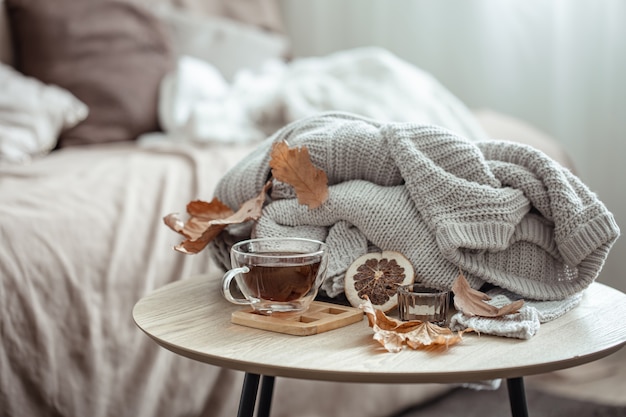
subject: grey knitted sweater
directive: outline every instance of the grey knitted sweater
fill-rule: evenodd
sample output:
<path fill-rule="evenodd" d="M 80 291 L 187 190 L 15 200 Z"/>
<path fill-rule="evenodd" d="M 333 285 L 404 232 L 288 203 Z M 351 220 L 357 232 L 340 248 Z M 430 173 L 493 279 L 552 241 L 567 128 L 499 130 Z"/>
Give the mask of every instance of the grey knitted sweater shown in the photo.
<path fill-rule="evenodd" d="M 322 288 L 332 298 L 343 291 L 343 278 L 348 267 L 356 258 L 369 250 L 394 250 L 402 253 L 412 261 L 418 279 L 429 286 L 449 289 L 461 269 L 475 289 L 488 282 L 526 298 L 540 300 L 560 300 L 582 291 L 596 279 L 613 244 L 620 234 L 612 214 L 579 178 L 533 147 L 502 141 L 472 142 L 440 127 L 407 123 L 384 123 L 349 114 L 332 112 L 300 120 L 286 126 L 272 136 L 222 178 L 214 195 L 234 209 L 258 194 L 271 174 L 269 163 L 272 142 L 286 140 L 290 147 L 306 146 L 315 165 L 326 172 L 329 179 L 329 198 L 320 208 L 312 209 L 299 205 L 287 184 L 274 183 L 270 202 L 257 223 L 230 227 L 211 243 L 213 254 L 225 267 L 229 267 L 229 249 L 233 242 L 254 236 L 299 236 L 325 240 L 331 251 L 328 276 Z"/>

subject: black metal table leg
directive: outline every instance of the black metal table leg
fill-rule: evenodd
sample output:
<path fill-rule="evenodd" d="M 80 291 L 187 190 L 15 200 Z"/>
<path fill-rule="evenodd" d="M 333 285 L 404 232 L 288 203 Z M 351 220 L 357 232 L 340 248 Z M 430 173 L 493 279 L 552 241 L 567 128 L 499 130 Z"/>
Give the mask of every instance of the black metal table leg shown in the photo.
<path fill-rule="evenodd" d="M 523 379 L 521 376 L 516 378 L 511 378 L 507 379 L 507 385 L 512 417 L 528 417 L 528 413 Z"/>
<path fill-rule="evenodd" d="M 238 412 L 237 417 L 253 417 L 259 383 L 260 376 L 257 374 L 245 373 L 244 380 L 240 400 Z"/>
<path fill-rule="evenodd" d="M 273 393 L 275 377 L 263 375 L 261 383 L 261 389 L 258 408 L 257 411 L 257 417 L 269 417 Z"/>

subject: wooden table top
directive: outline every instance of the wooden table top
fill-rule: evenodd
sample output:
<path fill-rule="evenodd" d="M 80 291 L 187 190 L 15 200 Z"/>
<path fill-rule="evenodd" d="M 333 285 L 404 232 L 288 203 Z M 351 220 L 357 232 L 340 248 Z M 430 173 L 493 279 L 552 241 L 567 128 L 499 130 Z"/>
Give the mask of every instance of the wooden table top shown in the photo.
<path fill-rule="evenodd" d="M 164 348 L 186 357 L 214 365 L 257 374 L 306 379 L 351 382 L 416 383 L 453 383 L 525 376 L 572 367 L 599 359 L 617 351 L 626 343 L 626 294 L 596 282 L 586 290 L 580 305 L 560 318 L 542 325 L 538 333 L 529 341 L 469 333 L 465 334 L 462 342 L 442 352 L 407 350 L 397 353 L 388 352 L 372 338 L 373 332 L 366 320 L 327 332 L 308 336 L 296 336 L 251 328 L 231 323 L 231 313 L 243 307 L 230 304 L 222 296 L 219 288 L 221 273 L 180 280 L 161 288 L 138 301 L 133 310 L 133 316 L 137 326 Z"/>

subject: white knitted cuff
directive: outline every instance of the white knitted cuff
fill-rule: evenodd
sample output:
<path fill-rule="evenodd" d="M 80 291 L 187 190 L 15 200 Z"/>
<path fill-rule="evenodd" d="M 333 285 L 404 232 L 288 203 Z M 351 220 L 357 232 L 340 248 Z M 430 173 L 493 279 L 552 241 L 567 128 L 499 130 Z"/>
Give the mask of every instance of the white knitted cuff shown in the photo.
<path fill-rule="evenodd" d="M 578 306 L 584 294 L 584 291 L 582 291 L 562 300 L 554 301 L 542 301 L 528 300 L 524 303 L 530 308 L 534 308 L 537 312 L 540 323 L 548 322 L 560 317 L 574 308 Z"/>
<path fill-rule="evenodd" d="M 492 318 L 473 316 L 468 316 L 461 312 L 457 312 L 450 320 L 450 328 L 455 331 L 471 328 L 481 334 L 487 334 L 522 339 L 529 339 L 536 334 L 539 329 L 540 324 L 536 309 L 524 306 L 519 313 L 506 315 L 502 317 Z M 502 304 L 508 304 L 508 302 Z"/>
<path fill-rule="evenodd" d="M 524 307 L 517 313 L 495 318 L 468 316 L 461 312 L 454 313 L 450 321 L 450 328 L 456 331 L 471 328 L 480 333 L 522 339 L 529 339 L 537 333 L 541 323 L 556 319 L 577 306 L 582 298 L 583 293 L 578 293 L 561 301 L 525 301 Z M 521 297 L 500 288 L 495 288 L 486 293 L 492 298 L 487 302 L 497 307 L 501 307 Z"/>

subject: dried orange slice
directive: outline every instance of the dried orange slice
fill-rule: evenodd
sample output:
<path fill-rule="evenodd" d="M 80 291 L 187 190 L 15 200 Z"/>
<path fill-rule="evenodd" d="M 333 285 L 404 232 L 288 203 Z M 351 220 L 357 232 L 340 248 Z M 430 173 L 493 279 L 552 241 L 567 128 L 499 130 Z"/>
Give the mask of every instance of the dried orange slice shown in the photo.
<path fill-rule="evenodd" d="M 352 306 L 357 307 L 362 303 L 365 295 L 367 295 L 373 306 L 385 312 L 390 310 L 397 306 L 397 286 L 414 283 L 415 275 L 411 262 L 401 253 L 394 251 L 382 251 L 384 252 L 369 253 L 361 256 L 354 261 L 347 270 L 344 282 L 345 295 Z"/>

